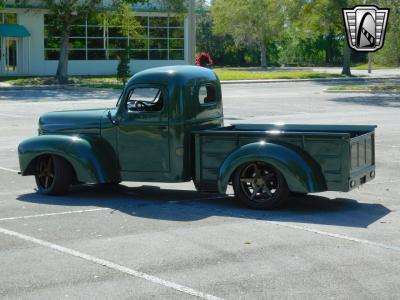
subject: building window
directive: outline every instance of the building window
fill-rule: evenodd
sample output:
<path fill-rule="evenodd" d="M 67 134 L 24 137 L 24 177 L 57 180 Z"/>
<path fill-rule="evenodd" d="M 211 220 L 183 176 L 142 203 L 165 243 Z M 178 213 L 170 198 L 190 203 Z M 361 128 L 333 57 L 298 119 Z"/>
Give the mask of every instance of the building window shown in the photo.
<path fill-rule="evenodd" d="M 0 24 L 17 24 L 17 14 L 15 13 L 0 13 Z"/>
<path fill-rule="evenodd" d="M 140 34 L 134 37 L 130 37 L 124 36 L 121 32 L 121 28 L 117 26 L 108 26 L 107 22 L 101 23 L 95 16 L 91 16 L 86 19 L 79 20 L 72 26 L 69 44 L 69 60 L 118 60 L 126 47 L 130 47 L 130 58 L 137 60 L 184 60 L 184 17 L 148 16 L 137 16 L 136 19 L 142 27 Z M 60 40 L 61 32 L 51 23 L 55 21 L 49 15 L 45 15 L 44 22 L 44 55 L 46 60 L 58 60 L 59 56 Z"/>

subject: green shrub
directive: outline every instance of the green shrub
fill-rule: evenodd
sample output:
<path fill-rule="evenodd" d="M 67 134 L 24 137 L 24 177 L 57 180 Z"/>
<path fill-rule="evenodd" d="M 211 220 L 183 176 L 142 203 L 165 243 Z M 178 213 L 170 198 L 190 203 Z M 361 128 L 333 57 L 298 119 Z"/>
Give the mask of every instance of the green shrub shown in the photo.
<path fill-rule="evenodd" d="M 128 48 L 121 54 L 117 69 L 117 79 L 122 82 L 124 86 L 131 75 L 130 68 L 129 64 L 130 64 L 129 52 L 129 48 Z"/>

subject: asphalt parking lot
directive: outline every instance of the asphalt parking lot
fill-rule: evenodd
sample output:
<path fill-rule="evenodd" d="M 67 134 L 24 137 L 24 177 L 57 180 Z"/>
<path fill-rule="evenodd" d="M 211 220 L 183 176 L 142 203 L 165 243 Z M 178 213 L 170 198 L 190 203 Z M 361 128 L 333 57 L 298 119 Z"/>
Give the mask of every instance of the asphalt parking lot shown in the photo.
<path fill-rule="evenodd" d="M 18 176 L 17 144 L 23 139 L 37 134 L 37 121 L 40 114 L 52 110 L 109 107 L 115 104 L 118 91 L 0 90 L 0 298 L 7 299 L 201 299 L 325 299 L 399 299 L 400 292 L 400 94 L 329 94 L 322 91 L 333 82 L 307 81 L 260 84 L 223 85 L 223 91 L 226 123 L 268 123 L 272 122 L 330 124 L 378 124 L 376 139 L 377 176 L 374 181 L 349 193 L 326 193 L 292 198 L 282 209 L 274 211 L 256 211 L 245 208 L 229 197 L 218 197 L 195 193 L 192 183 L 174 184 L 125 183 L 118 191 L 94 186 L 74 188 L 68 196 L 59 197 L 41 196 L 35 192 L 34 178 Z M 390 80 L 373 80 L 378 83 Z"/>

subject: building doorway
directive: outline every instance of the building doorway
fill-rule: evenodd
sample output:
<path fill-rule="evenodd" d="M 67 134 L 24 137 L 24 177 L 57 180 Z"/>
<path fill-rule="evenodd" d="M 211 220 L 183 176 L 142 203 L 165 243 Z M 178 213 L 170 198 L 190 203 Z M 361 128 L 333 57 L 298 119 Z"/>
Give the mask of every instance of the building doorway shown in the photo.
<path fill-rule="evenodd" d="M 2 37 L 0 43 L 1 59 L 1 73 L 6 74 L 13 74 L 17 73 L 18 69 L 18 57 L 17 55 L 18 51 L 17 46 L 18 48 L 17 38 L 7 37 L 3 38 Z"/>
<path fill-rule="evenodd" d="M 29 38 L 30 34 L 24 26 L 17 24 L 0 24 L 0 75 L 7 75 L 24 74 L 28 73 L 29 69 Z"/>
<path fill-rule="evenodd" d="M 4 68 L 5 66 L 5 73 L 11 74 L 17 72 L 18 68 L 17 59 L 18 61 L 17 55 L 18 51 L 17 50 L 18 45 L 17 40 L 16 38 L 12 38 L 8 37 L 4 39 L 5 41 L 4 46 L 5 44 L 4 54 L 5 52 Z"/>

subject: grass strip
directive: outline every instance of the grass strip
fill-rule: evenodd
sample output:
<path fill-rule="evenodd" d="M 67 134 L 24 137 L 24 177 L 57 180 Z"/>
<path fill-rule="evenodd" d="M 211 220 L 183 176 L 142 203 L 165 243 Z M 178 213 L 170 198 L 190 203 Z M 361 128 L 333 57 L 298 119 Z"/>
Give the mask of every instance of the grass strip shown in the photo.
<path fill-rule="evenodd" d="M 381 91 L 400 91 L 400 84 L 386 84 L 382 85 L 342 85 L 330 87 L 329 86 L 328 90 L 344 90 L 342 91 L 351 90 L 362 90 Z"/>
<path fill-rule="evenodd" d="M 273 71 L 268 71 L 258 70 L 254 71 L 237 69 L 221 68 L 212 69 L 218 76 L 220 80 L 251 80 L 274 79 L 307 79 L 324 78 L 345 77 L 344 75 L 336 74 L 314 72 L 294 71 L 289 72 Z M 121 89 L 122 85 L 116 78 L 116 76 L 70 76 L 69 81 L 71 85 L 93 88 L 104 88 Z M 31 86 L 56 85 L 57 81 L 54 76 L 45 76 L 39 77 L 21 76 L 19 77 L 10 76 L 6 77 L 1 77 L 0 81 L 16 86 Z"/>
<path fill-rule="evenodd" d="M 386 69 L 397 68 L 400 66 L 392 65 L 387 65 L 375 64 L 373 63 L 371 67 L 372 70 L 382 69 Z M 365 64 L 360 64 L 352 66 L 351 68 L 357 70 L 368 70 L 368 63 L 363 63 Z"/>
<path fill-rule="evenodd" d="M 341 77 L 345 77 L 344 75 L 338 74 L 325 73 L 315 72 L 293 71 L 289 72 L 273 71 L 247 71 L 235 70 L 224 68 L 217 68 L 212 70 L 218 75 L 220 80 L 250 80 L 273 79 L 305 79 L 326 78 Z"/>

